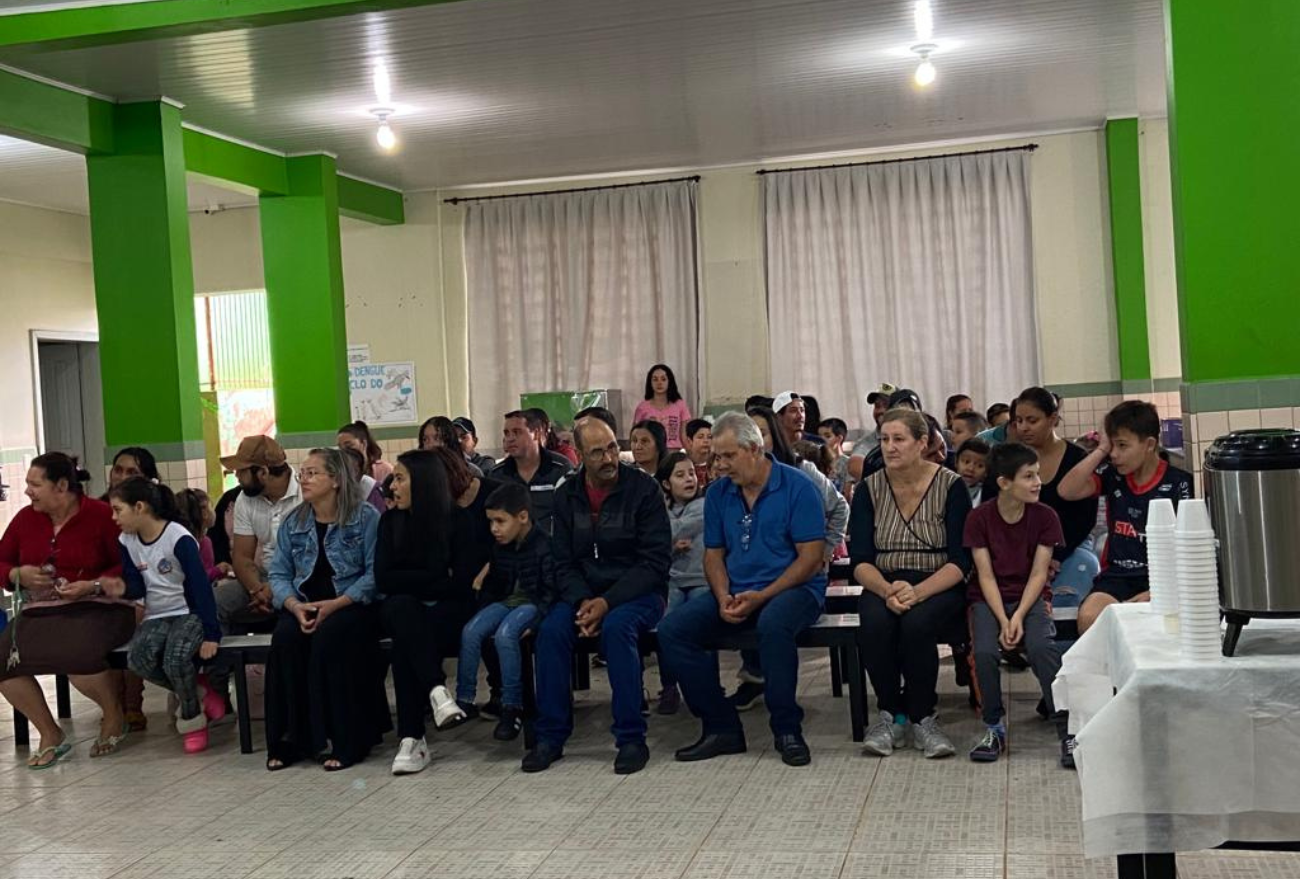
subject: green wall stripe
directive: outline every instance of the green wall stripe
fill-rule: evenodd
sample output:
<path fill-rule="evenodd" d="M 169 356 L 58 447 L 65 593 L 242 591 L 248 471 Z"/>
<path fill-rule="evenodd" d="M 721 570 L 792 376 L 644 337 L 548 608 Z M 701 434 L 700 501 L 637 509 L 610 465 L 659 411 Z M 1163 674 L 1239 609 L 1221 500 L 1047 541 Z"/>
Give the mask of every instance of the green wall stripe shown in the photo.
<path fill-rule="evenodd" d="M 1141 193 L 1141 171 L 1138 140 L 1138 119 L 1130 118 L 1107 121 L 1105 131 L 1107 155 L 1111 250 L 1120 371 L 1122 380 L 1149 380 L 1151 376 L 1146 305 Z"/>
<path fill-rule="evenodd" d="M 1183 378 L 1193 384 L 1287 376 L 1300 372 L 1300 350 L 1294 336 L 1300 321 L 1300 262 L 1296 258 L 1295 204 L 1300 203 L 1300 175 L 1297 171 L 1294 137 L 1284 134 L 1300 130 L 1300 55 L 1294 50 L 1300 38 L 1300 4 L 1292 0 L 1257 0 L 1245 15 L 1240 4 L 1184 0 L 1166 0 L 1167 83 Z"/>
<path fill-rule="evenodd" d="M 281 432 L 277 434 L 276 439 L 284 449 L 296 449 L 329 448 L 337 445 L 337 431 L 323 431 L 288 433 Z"/>
<path fill-rule="evenodd" d="M 37 456 L 37 450 L 33 447 L 16 447 L 14 448 L 0 449 L 0 465 L 7 464 L 22 464 L 25 458 Z"/>
<path fill-rule="evenodd" d="M 1300 374 L 1259 380 L 1187 383 L 1181 389 L 1184 410 L 1190 412 L 1201 412 L 1300 407 Z"/>
<path fill-rule="evenodd" d="M 1118 380 L 1114 381 L 1074 383 L 1070 384 L 1049 383 L 1045 385 L 1047 389 L 1056 393 L 1065 399 L 1100 396 L 1118 395 L 1123 393 L 1122 383 Z"/>

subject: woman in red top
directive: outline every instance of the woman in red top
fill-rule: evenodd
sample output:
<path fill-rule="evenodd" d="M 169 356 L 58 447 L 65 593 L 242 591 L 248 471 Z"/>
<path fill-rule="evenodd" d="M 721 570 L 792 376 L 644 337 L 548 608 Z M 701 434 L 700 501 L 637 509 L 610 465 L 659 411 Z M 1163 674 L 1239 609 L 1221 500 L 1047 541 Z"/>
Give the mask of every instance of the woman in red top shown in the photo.
<path fill-rule="evenodd" d="M 104 581 L 121 576 L 119 533 L 108 504 L 85 496 L 81 484 L 90 477 L 70 456 L 52 452 L 35 458 L 26 478 L 26 494 L 32 503 L 13 518 L 0 541 L 0 581 L 10 591 L 21 588 L 21 610 L 0 636 L 0 694 L 35 724 L 41 736 L 40 749 L 27 762 L 32 769 L 51 767 L 71 749 L 71 744 L 51 713 L 35 676 L 66 673 L 73 685 L 102 708 L 101 733 L 91 750 L 92 758 L 114 752 L 125 733 L 123 709 L 120 699 L 121 673 L 108 669 L 107 654 L 130 640 L 136 625 L 133 603 L 105 596 Z"/>

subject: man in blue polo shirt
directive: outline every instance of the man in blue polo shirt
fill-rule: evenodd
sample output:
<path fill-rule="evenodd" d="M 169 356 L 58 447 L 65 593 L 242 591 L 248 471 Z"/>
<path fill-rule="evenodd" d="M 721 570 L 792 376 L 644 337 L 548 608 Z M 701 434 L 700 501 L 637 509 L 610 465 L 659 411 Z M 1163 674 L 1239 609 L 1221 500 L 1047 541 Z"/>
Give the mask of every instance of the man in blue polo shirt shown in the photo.
<path fill-rule="evenodd" d="M 818 619 L 824 603 L 826 579 L 822 560 L 826 522 L 819 493 L 808 476 L 765 455 L 762 435 L 753 420 L 739 412 L 727 412 L 713 427 L 713 449 L 720 477 L 707 490 L 705 510 L 705 571 L 712 594 L 680 605 L 657 629 L 662 662 L 678 681 L 690 710 L 703 721 L 702 736 L 696 743 L 675 753 L 678 761 L 693 761 L 746 751 L 745 733 L 735 706 L 726 699 L 720 684 L 716 645 L 736 629 L 757 628 L 762 669 L 766 678 L 765 698 L 776 747 L 786 765 L 806 766 L 812 758 L 801 731 L 803 712 L 796 700 L 798 665 L 796 636 Z"/>

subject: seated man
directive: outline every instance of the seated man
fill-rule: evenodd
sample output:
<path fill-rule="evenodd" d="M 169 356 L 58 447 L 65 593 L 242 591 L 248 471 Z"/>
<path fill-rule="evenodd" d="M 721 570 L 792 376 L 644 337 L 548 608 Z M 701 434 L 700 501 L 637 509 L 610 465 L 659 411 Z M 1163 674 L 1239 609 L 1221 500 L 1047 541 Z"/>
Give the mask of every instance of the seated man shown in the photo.
<path fill-rule="evenodd" d="M 637 640 L 663 617 L 672 552 L 671 529 L 662 491 L 652 478 L 633 466 L 620 464 L 618 443 L 613 430 L 598 416 L 578 421 L 574 434 L 583 463 L 580 471 L 554 490 L 552 551 L 559 598 L 539 624 L 535 648 L 537 696 L 536 746 L 523 757 L 524 772 L 541 772 L 563 756 L 563 745 L 572 733 L 570 674 L 577 635 L 601 637 L 612 693 L 613 732 L 618 750 L 614 772 L 625 775 L 642 770 L 648 761 L 647 724 L 641 714 L 642 670 Z"/>
<path fill-rule="evenodd" d="M 723 696 L 715 647 L 729 633 L 746 628 L 757 628 L 761 663 L 766 679 L 765 698 L 776 748 L 788 766 L 808 765 L 810 752 L 800 732 L 803 713 L 796 700 L 798 664 L 796 636 L 821 616 L 827 581 L 822 562 L 826 527 L 820 494 L 810 479 L 797 469 L 779 463 L 765 453 L 762 435 L 754 421 L 742 413 L 728 412 L 713 427 L 713 450 L 719 466 L 719 477 L 707 491 L 705 511 L 705 573 L 712 593 L 681 605 L 662 623 L 657 634 L 663 663 L 679 682 L 689 708 L 703 723 L 702 737 L 694 744 L 675 753 L 679 761 L 693 761 L 746 751 L 743 728 L 735 706 Z"/>

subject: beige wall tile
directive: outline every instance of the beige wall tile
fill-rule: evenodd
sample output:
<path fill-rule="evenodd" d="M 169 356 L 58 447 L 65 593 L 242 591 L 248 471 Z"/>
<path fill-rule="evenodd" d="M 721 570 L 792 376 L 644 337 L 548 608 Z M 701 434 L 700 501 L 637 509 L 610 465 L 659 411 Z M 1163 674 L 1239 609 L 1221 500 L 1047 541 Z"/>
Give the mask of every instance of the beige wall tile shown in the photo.
<path fill-rule="evenodd" d="M 1264 428 L 1292 428 L 1294 423 L 1292 409 L 1288 408 L 1272 408 L 1260 410 L 1260 426 Z"/>
<path fill-rule="evenodd" d="M 1195 415 L 1197 423 L 1198 438 L 1202 440 L 1211 440 L 1229 431 L 1228 412 L 1202 412 Z"/>
<path fill-rule="evenodd" d="M 1261 425 L 1260 414 L 1260 410 L 1256 409 L 1248 409 L 1244 410 L 1233 410 L 1228 413 L 1229 426 L 1231 430 L 1258 429 Z"/>

